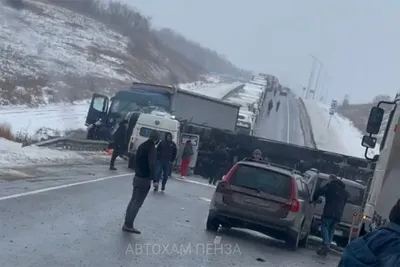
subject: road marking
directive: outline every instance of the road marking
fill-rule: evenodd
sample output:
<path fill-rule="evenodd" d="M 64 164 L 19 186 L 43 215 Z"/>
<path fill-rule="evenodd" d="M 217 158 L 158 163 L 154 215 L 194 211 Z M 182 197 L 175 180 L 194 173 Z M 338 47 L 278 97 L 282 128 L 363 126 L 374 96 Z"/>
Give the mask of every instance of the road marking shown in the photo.
<path fill-rule="evenodd" d="M 213 242 L 215 244 L 220 244 L 222 238 L 220 237 L 222 236 L 215 236 L 215 238 Z"/>
<path fill-rule="evenodd" d="M 199 199 L 209 203 L 211 202 L 211 199 L 203 197 L 199 197 Z"/>
<path fill-rule="evenodd" d="M 290 113 L 289 100 L 287 99 L 286 98 L 287 102 L 287 133 L 286 140 L 287 138 L 286 142 L 289 143 L 290 143 Z"/>
<path fill-rule="evenodd" d="M 132 172 L 127 174 L 124 174 L 109 176 L 101 178 L 90 180 L 79 182 L 68 184 L 58 186 L 50 187 L 42 189 L 30 191 L 22 193 L 10 195 L 8 196 L 0 197 L 0 201 L 9 199 L 18 198 L 24 196 L 32 195 L 50 191 L 66 188 L 80 185 L 98 182 L 111 179 L 118 178 L 126 176 L 133 176 Z"/>
<path fill-rule="evenodd" d="M 196 184 L 204 186 L 209 187 L 215 188 L 217 186 L 213 185 L 209 185 L 211 184 L 196 181 L 187 179 L 182 179 L 175 177 L 174 178 L 174 179 L 180 181 L 188 183 Z"/>

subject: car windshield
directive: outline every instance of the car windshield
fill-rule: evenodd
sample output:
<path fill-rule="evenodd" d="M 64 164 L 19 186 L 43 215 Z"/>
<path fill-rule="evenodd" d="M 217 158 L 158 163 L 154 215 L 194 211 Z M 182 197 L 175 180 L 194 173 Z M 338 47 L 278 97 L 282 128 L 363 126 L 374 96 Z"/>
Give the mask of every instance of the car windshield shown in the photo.
<path fill-rule="evenodd" d="M 363 202 L 364 194 L 365 190 L 362 188 L 357 187 L 346 184 L 346 191 L 348 192 L 348 196 L 347 203 L 349 203 L 355 205 L 361 206 Z M 329 181 L 325 179 L 321 179 L 321 177 L 318 181 L 316 189 L 318 189 L 326 185 Z"/>
<path fill-rule="evenodd" d="M 147 138 L 149 137 L 152 130 L 155 130 L 150 128 L 145 127 L 141 127 L 139 133 L 139 135 L 143 137 L 147 137 Z M 160 140 L 165 140 L 165 135 L 168 133 L 172 134 L 171 135 L 173 134 L 169 132 L 163 131 L 159 131 L 161 130 L 156 129 L 160 134 Z"/>
<path fill-rule="evenodd" d="M 231 184 L 236 186 L 256 189 L 273 195 L 282 197 L 289 198 L 291 191 L 291 178 L 290 176 L 266 169 L 249 165 L 239 164 L 236 169 L 231 179 Z"/>

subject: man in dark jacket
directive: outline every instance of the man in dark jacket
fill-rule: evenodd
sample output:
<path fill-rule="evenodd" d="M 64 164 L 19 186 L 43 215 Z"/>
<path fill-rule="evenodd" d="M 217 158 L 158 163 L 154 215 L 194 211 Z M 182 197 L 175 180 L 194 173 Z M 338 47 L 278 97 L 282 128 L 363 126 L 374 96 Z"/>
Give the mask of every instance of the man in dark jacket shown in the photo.
<path fill-rule="evenodd" d="M 218 145 L 213 154 L 213 173 L 209 180 L 209 184 L 211 184 L 216 185 L 217 181 L 221 180 L 226 168 L 227 163 L 228 159 L 228 154 L 225 146 L 223 145 Z"/>
<path fill-rule="evenodd" d="M 172 140 L 172 133 L 165 133 L 165 139 L 158 144 L 157 149 L 157 158 L 158 162 L 157 173 L 157 181 L 162 180 L 161 190 L 164 191 L 173 162 L 175 160 L 177 153 L 177 148 L 176 144 Z M 158 182 L 154 184 L 154 191 L 158 191 Z"/>
<path fill-rule="evenodd" d="M 322 238 L 323 242 L 323 246 L 317 250 L 317 254 L 325 256 L 330 250 L 330 245 L 333 239 L 336 226 L 340 221 L 342 216 L 343 212 L 348 196 L 345 186 L 344 182 L 342 181 L 334 175 L 330 175 L 330 181 L 323 187 L 318 190 L 314 195 L 314 201 L 316 201 L 319 197 L 324 196 L 325 198 L 325 204 L 322 216 L 321 233 Z"/>
<path fill-rule="evenodd" d="M 396 267 L 400 266 L 400 198 L 391 210 L 389 218 L 390 223 L 387 225 L 369 233 L 360 238 L 356 239 L 347 246 L 344 251 L 338 267 Z"/>
<path fill-rule="evenodd" d="M 152 131 L 148 140 L 141 144 L 138 148 L 136 154 L 135 161 L 135 175 L 133 179 L 133 190 L 131 199 L 127 207 L 125 218 L 125 222 L 122 229 L 125 231 L 137 234 L 142 233 L 134 227 L 134 221 L 141 206 L 146 198 L 151 186 L 151 182 L 157 182 L 156 173 L 157 155 L 157 151 L 155 145 L 159 140 L 160 136 L 159 132 L 155 131 Z"/>
<path fill-rule="evenodd" d="M 117 157 L 122 155 L 125 151 L 126 145 L 126 136 L 128 120 L 122 120 L 113 134 L 113 144 L 112 142 L 113 152 L 111 158 L 109 170 L 118 170 L 113 166 L 115 165 L 115 161 Z"/>

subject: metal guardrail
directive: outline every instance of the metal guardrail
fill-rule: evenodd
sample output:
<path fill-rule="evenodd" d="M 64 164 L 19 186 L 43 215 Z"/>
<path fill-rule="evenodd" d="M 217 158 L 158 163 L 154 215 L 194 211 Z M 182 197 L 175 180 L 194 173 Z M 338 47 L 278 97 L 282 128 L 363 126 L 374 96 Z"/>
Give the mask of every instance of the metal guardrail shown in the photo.
<path fill-rule="evenodd" d="M 55 148 L 62 149 L 77 151 L 102 151 L 106 149 L 110 143 L 105 141 L 89 140 L 76 139 L 67 137 L 58 137 L 60 138 L 56 138 L 36 143 L 34 145 L 41 147 Z"/>
<path fill-rule="evenodd" d="M 299 99 L 300 113 L 303 113 L 298 115 L 300 115 L 300 120 L 304 123 L 300 123 L 301 128 L 303 132 L 305 139 L 309 138 L 308 142 L 305 140 L 307 143 L 311 143 L 312 147 L 313 148 L 317 148 L 313 133 L 313 131 L 310 117 L 303 100 L 300 96 Z M 306 116 L 301 116 L 304 114 Z M 306 128 L 307 126 L 307 130 Z"/>

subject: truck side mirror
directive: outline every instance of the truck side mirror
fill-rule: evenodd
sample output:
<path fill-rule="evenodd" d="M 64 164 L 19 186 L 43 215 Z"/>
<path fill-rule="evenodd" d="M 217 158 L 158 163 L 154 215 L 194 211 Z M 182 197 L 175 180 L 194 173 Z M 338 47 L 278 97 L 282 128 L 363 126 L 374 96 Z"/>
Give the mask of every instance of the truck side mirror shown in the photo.
<path fill-rule="evenodd" d="M 379 107 L 372 107 L 370 113 L 367 125 L 366 132 L 370 134 L 378 134 L 382 123 L 384 113 L 384 109 L 383 109 Z"/>
<path fill-rule="evenodd" d="M 363 147 L 370 148 L 372 149 L 375 148 L 377 140 L 377 138 L 370 136 L 364 135 L 362 139 L 362 143 L 361 143 Z"/>

